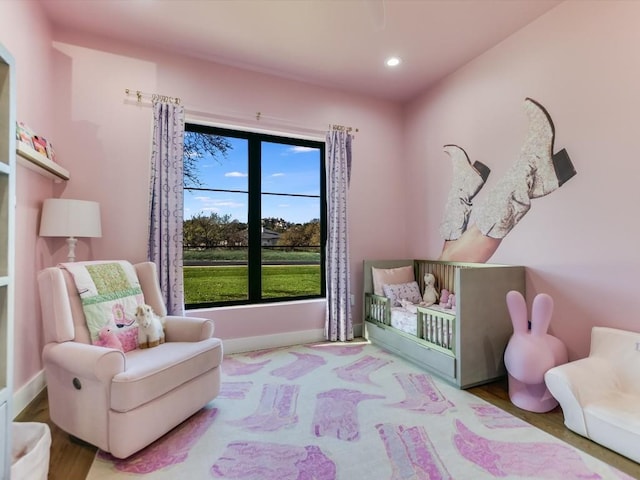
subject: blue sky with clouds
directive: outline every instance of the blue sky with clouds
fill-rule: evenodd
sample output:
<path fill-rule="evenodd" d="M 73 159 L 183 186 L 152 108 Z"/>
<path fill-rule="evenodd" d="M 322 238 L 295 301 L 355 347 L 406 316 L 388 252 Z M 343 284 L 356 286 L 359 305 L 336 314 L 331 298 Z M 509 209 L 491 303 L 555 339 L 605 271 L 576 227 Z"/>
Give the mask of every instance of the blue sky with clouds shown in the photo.
<path fill-rule="evenodd" d="M 320 195 L 320 150 L 274 143 L 262 142 L 262 218 L 272 217 L 281 218 L 292 223 L 305 223 L 320 216 L 320 199 L 274 195 L 269 195 L 264 193 L 278 193 L 312 195 Z M 226 157 L 218 161 L 207 155 L 199 159 L 199 169 L 200 179 L 205 187 L 246 192 L 248 187 L 248 142 L 243 139 L 227 137 L 231 145 Z M 242 222 L 247 222 L 248 195 L 244 193 L 199 191 L 184 191 L 184 218 L 188 219 L 197 214 L 209 215 L 212 211 L 220 215 L 230 214 L 232 218 Z"/>

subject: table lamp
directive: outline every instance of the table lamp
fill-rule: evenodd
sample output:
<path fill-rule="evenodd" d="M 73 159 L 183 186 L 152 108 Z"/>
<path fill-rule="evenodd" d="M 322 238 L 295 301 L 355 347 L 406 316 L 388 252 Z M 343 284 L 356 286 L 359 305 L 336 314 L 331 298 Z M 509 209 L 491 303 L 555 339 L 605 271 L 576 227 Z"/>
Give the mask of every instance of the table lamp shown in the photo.
<path fill-rule="evenodd" d="M 45 237 L 67 237 L 68 250 L 68 262 L 75 262 L 75 247 L 77 243 L 77 237 L 101 237 L 100 207 L 98 202 L 72 199 L 52 199 L 44 200 L 42 211 L 39 235 Z"/>

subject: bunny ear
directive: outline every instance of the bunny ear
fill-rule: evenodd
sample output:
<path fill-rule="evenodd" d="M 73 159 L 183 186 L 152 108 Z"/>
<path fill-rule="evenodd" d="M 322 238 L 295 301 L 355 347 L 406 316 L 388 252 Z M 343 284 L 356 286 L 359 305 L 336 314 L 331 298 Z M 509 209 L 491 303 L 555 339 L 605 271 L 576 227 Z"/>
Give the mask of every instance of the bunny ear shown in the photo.
<path fill-rule="evenodd" d="M 507 305 L 511 318 L 514 329 L 514 333 L 526 333 L 528 330 L 528 326 L 527 307 L 526 302 L 522 294 L 518 291 L 512 290 L 507 293 L 506 298 Z"/>
<path fill-rule="evenodd" d="M 533 335 L 542 335 L 546 334 L 551 320 L 554 304 L 552 297 L 547 294 L 541 293 L 534 298 L 532 306 L 531 330 Z"/>

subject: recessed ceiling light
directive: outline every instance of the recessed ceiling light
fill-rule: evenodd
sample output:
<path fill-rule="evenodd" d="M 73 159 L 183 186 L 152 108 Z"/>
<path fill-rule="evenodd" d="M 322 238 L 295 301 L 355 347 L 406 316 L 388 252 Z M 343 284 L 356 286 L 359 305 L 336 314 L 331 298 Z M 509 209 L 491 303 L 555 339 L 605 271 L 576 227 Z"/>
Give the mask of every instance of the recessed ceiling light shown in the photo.
<path fill-rule="evenodd" d="M 389 57 L 385 62 L 385 64 L 389 67 L 393 67 L 397 66 L 401 63 L 401 59 L 397 57 Z"/>

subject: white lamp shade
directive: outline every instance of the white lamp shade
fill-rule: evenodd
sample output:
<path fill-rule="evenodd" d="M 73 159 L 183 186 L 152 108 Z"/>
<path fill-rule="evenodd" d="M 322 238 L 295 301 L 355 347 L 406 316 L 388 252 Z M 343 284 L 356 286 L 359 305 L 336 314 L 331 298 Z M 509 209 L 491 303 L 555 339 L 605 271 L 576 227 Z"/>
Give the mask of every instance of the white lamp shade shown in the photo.
<path fill-rule="evenodd" d="M 91 201 L 68 199 L 46 199 L 43 205 L 39 235 L 46 237 L 101 237 L 101 231 L 100 208 L 99 203 Z"/>

